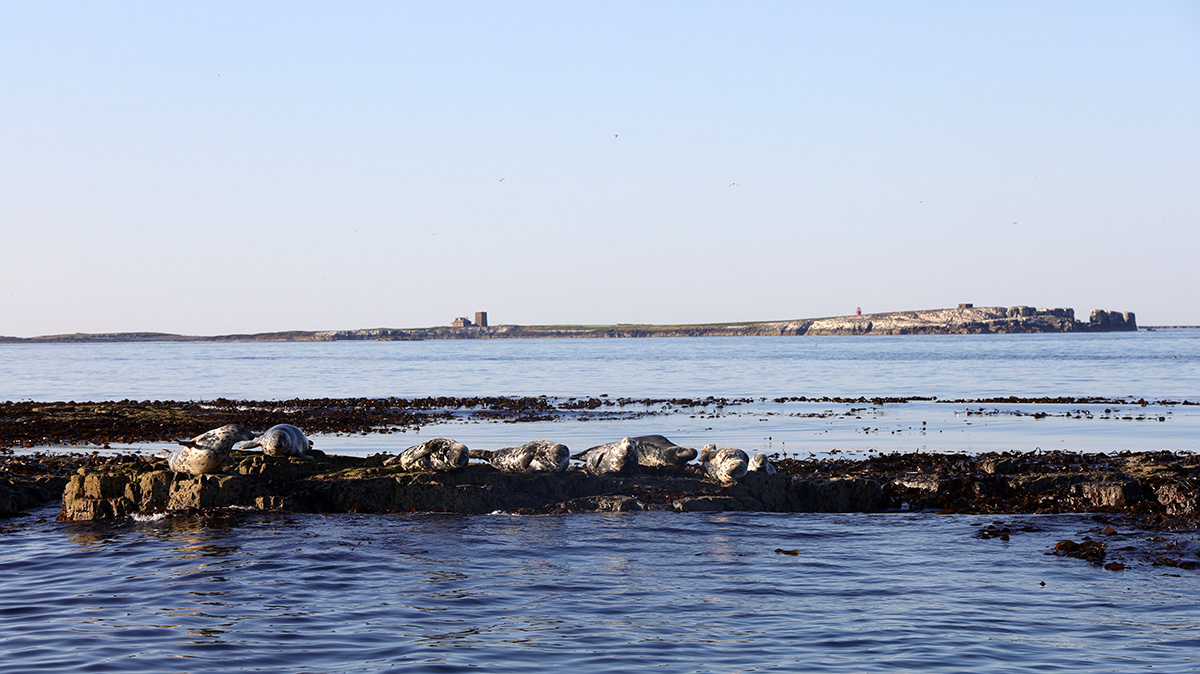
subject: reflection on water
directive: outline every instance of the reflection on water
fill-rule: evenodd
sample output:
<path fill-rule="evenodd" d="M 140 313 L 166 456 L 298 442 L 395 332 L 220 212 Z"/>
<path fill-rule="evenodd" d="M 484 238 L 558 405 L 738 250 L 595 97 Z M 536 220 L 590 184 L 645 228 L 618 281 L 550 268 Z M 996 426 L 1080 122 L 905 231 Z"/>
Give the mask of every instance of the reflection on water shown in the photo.
<path fill-rule="evenodd" d="M 195 518 L 94 525 L 19 520 L 0 540 L 0 649 L 6 671 L 272 671 L 382 672 L 405 666 L 455 671 L 481 667 L 503 672 L 539 666 L 570 667 L 585 672 L 652 667 L 669 672 L 772 670 L 845 672 L 917 669 L 924 671 L 1039 671 L 1065 667 L 1119 672 L 1133 660 L 1162 672 L 1197 665 L 1191 631 L 1200 615 L 1200 574 L 1166 575 L 1160 568 L 1138 564 L 1119 574 L 1044 554 L 1054 543 L 1095 525 L 1083 516 L 1024 516 L 1039 530 L 1004 541 L 973 538 L 977 518 L 923 514 L 825 515 L 625 513 L 559 516 L 338 515 L 312 516 L 245 514 L 210 527 Z"/>

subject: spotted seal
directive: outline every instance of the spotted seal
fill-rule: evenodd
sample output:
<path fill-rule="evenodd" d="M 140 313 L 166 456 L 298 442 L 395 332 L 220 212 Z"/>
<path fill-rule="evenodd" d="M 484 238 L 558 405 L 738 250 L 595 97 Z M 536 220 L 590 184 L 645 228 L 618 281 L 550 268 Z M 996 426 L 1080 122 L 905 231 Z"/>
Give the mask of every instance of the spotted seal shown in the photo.
<path fill-rule="evenodd" d="M 637 444 L 634 438 L 626 437 L 621 440 L 590 448 L 572 457 L 583 461 L 588 472 L 597 476 L 626 475 L 636 472 L 638 467 L 638 459 Z"/>
<path fill-rule="evenodd" d="M 168 467 L 172 471 L 197 475 L 219 473 L 230 460 L 230 451 L 235 443 L 254 438 L 254 434 L 239 424 L 230 424 L 203 433 L 191 439 L 181 439 L 176 441 L 181 447 L 165 450 Z"/>
<path fill-rule="evenodd" d="M 446 438 L 434 438 L 404 450 L 400 454 L 385 461 L 384 466 L 398 466 L 405 471 L 428 471 L 447 472 L 462 469 L 468 464 L 470 452 L 466 446 L 454 440 Z"/>
<path fill-rule="evenodd" d="M 469 450 L 470 458 L 485 460 L 500 471 L 511 473 L 542 472 L 563 472 L 568 467 L 570 456 L 567 446 L 546 440 L 535 440 L 516 447 L 510 447 L 492 451 L 486 450 Z"/>
<path fill-rule="evenodd" d="M 763 453 L 756 453 L 751 457 L 747 467 L 747 472 L 763 472 L 767 474 L 776 474 L 776 468 L 770 462 L 767 456 Z"/>
<path fill-rule="evenodd" d="M 748 468 L 749 460 L 745 452 L 739 449 L 727 448 L 717 449 L 715 444 L 707 444 L 700 453 L 699 457 L 703 470 L 708 476 L 712 477 L 725 484 L 731 483 L 745 476 Z"/>
<path fill-rule="evenodd" d="M 310 454 L 313 444 L 298 427 L 288 424 L 280 424 L 273 426 L 261 435 L 238 448 L 244 450 L 260 446 L 265 455 L 280 457 L 296 456 L 315 461 L 314 457 Z"/>

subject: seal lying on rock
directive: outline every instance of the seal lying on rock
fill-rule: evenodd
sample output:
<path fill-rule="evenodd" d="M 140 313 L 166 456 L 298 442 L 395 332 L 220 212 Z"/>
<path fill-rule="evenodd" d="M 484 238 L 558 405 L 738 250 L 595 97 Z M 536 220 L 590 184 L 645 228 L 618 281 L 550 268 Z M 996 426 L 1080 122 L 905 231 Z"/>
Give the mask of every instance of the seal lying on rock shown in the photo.
<path fill-rule="evenodd" d="M 636 436 L 632 439 L 636 444 L 638 466 L 650 468 L 677 468 L 684 465 L 697 457 L 697 451 L 692 448 L 686 448 L 678 445 L 661 435 Z"/>
<path fill-rule="evenodd" d="M 230 451 L 235 443 L 254 438 L 253 434 L 240 424 L 230 424 L 206 432 L 189 440 L 177 440 L 181 447 L 169 450 L 167 456 L 168 468 L 173 471 L 197 475 L 217 473 L 221 471 L 230 458 Z"/>
<path fill-rule="evenodd" d="M 632 444 L 638 466 L 649 468 L 678 468 L 697 457 L 696 449 L 682 447 L 678 445 L 661 435 L 649 435 L 624 438 Z M 590 448 L 571 457 L 575 459 L 587 462 L 595 451 L 610 448 L 619 444 L 615 442 Z"/>
<path fill-rule="evenodd" d="M 279 424 L 272 427 L 260 436 L 241 446 L 239 450 L 247 450 L 254 447 L 261 447 L 265 455 L 280 457 L 296 456 L 316 460 L 308 453 L 314 445 L 299 428 L 289 424 Z"/>
<path fill-rule="evenodd" d="M 626 475 L 636 472 L 638 465 L 638 456 L 635 439 L 627 437 L 620 441 L 606 444 L 591 448 L 575 457 L 584 460 L 587 471 L 596 476 Z"/>
<path fill-rule="evenodd" d="M 447 438 L 434 438 L 404 450 L 400 454 L 385 461 L 384 466 L 398 466 L 405 471 L 433 471 L 446 472 L 458 470 L 465 467 L 469 461 L 469 450 L 464 444 Z"/>
<path fill-rule="evenodd" d="M 514 473 L 535 472 L 563 472 L 568 467 L 570 456 L 567 446 L 546 440 L 535 440 L 516 447 L 510 447 L 492 451 L 486 450 L 469 450 L 470 458 L 483 459 L 502 472 Z"/>
<path fill-rule="evenodd" d="M 715 444 L 704 445 L 699 455 L 699 459 L 706 474 L 724 483 L 731 483 L 745 476 L 748 469 L 749 460 L 745 452 L 739 449 L 727 448 L 717 449 Z"/>
<path fill-rule="evenodd" d="M 747 467 L 748 472 L 764 472 L 767 474 L 776 474 L 776 469 L 770 462 L 767 456 L 763 453 L 757 453 L 751 457 Z"/>

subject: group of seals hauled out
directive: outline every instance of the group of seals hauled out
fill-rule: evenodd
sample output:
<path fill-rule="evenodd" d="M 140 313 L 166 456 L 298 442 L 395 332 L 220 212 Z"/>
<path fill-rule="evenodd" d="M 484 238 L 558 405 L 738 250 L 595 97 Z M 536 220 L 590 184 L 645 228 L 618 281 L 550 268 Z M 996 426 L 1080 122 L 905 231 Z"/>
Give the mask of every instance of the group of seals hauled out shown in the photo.
<path fill-rule="evenodd" d="M 564 472 L 572 459 L 583 462 L 586 471 L 597 477 L 630 475 L 641 469 L 680 469 L 698 457 L 701 471 L 707 476 L 724 484 L 734 483 L 751 471 L 776 472 L 764 453 L 759 453 L 750 458 L 743 450 L 706 445 L 701 452 L 677 445 L 661 434 L 631 437 L 593 447 L 572 456 L 565 445 L 546 440 L 535 440 L 519 446 L 492 450 L 470 450 L 460 442 L 447 438 L 432 438 L 384 460 L 383 465 L 407 471 L 451 472 L 465 468 L 471 458 L 483 460 L 498 470 L 509 473 Z M 230 453 L 237 442 L 245 442 L 237 449 L 261 448 L 264 454 L 276 457 L 295 457 L 315 461 L 312 443 L 298 427 L 279 423 L 257 437 L 240 424 L 230 424 L 204 433 L 189 440 L 178 440 L 179 447 L 167 451 L 168 466 L 172 471 L 198 475 L 219 473 L 232 461 Z"/>
<path fill-rule="evenodd" d="M 314 445 L 299 428 L 288 424 L 279 424 L 272 427 L 260 436 L 256 436 L 241 424 L 230 424 L 203 433 L 191 439 L 176 440 L 180 447 L 165 450 L 168 467 L 172 471 L 190 474 L 194 476 L 219 473 L 232 461 L 230 453 L 236 443 L 246 441 L 238 450 L 244 450 L 255 447 L 261 447 L 265 455 L 285 457 L 290 455 L 316 461 L 310 453 Z"/>

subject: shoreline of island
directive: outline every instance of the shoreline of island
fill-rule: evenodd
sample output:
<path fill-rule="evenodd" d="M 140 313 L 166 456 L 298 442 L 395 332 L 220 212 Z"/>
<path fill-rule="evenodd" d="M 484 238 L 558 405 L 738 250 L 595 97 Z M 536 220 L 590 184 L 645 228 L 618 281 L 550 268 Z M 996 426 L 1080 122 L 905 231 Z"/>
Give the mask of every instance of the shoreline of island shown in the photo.
<path fill-rule="evenodd" d="M 531 326 L 475 324 L 465 318 L 456 319 L 451 325 L 421 328 L 386 328 L 310 331 L 289 331 L 201 336 L 154 332 L 82 333 L 24 337 L 0 336 L 0 344 L 60 343 L 169 342 L 323 342 L 346 341 L 415 341 L 435 339 L 591 338 L 877 335 L 998 334 L 1131 332 L 1138 331 L 1135 313 L 1092 309 L 1087 321 L 1077 320 L 1072 308 L 1035 308 L 1030 306 L 984 307 L 963 304 L 955 308 L 856 314 L 847 316 L 770 321 L 670 325 L 632 324 L 598 325 L 551 325 Z"/>

